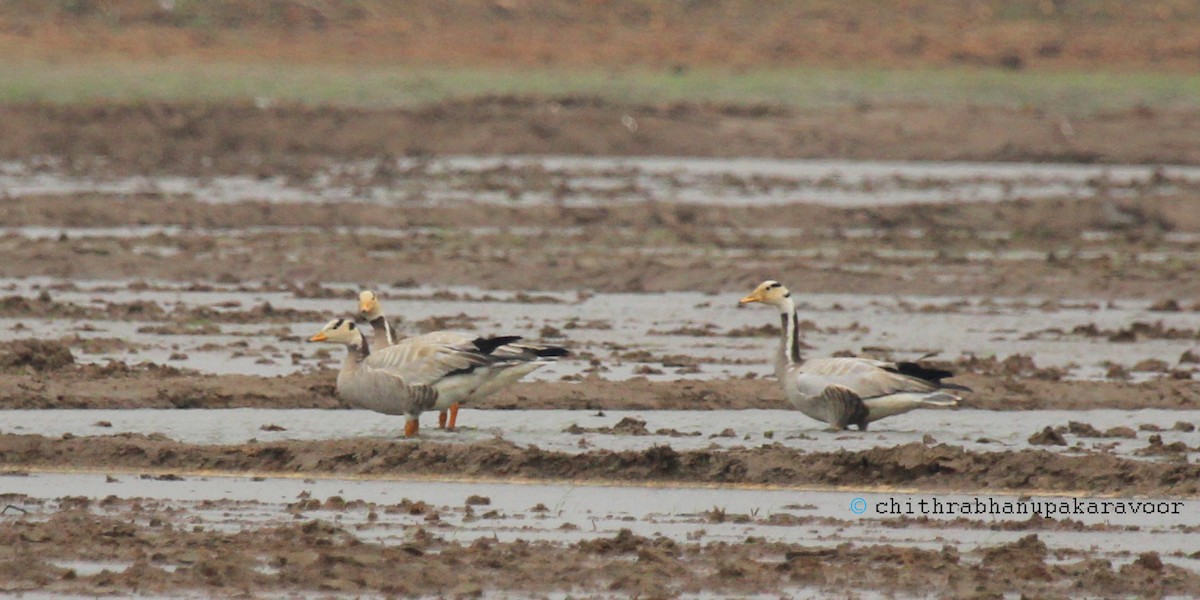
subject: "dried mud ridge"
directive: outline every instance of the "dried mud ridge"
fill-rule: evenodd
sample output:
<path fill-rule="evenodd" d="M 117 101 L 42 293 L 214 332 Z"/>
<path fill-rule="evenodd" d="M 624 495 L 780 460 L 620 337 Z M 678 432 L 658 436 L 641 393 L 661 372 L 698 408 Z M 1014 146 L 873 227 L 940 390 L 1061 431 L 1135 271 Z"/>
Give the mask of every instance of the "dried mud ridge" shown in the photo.
<path fill-rule="evenodd" d="M 751 66 L 962 68 L 1121 70 L 1193 69 L 1200 46 L 1195 8 L 1187 3 L 1131 3 L 1073 0 L 1017 5 L 1000 0 L 961 4 L 922 0 L 887 0 L 866 5 L 798 5 L 748 0 L 712 0 L 701 3 L 647 5 L 636 0 L 613 0 L 598 4 L 546 0 L 500 3 L 489 0 L 461 0 L 451 5 L 437 2 L 381 3 L 335 2 L 316 4 L 301 2 L 265 3 L 253 0 L 169 4 L 124 0 L 102 2 L 0 5 L 0 15 L 9 31 L 0 50 L 18 57 L 46 57 L 63 63 L 81 59 L 246 61 L 248 56 L 280 65 L 313 65 L 355 63 L 438 65 L 515 69 L 529 68 L 662 69 L 664 78 L 686 74 L 691 68 L 743 70 Z"/>
<path fill-rule="evenodd" d="M 1083 594 L 1151 596 L 1200 594 L 1200 575 L 1165 562 L 1152 551 L 1115 570 L 1109 561 L 1078 550 L 1052 551 L 1033 533 L 1013 543 L 982 547 L 964 554 L 950 545 L 934 551 L 888 545 L 857 546 L 849 543 L 824 548 L 749 539 L 741 543 L 680 543 L 664 538 L 648 538 L 624 531 L 571 544 L 520 540 L 504 543 L 483 539 L 461 544 L 438 536 L 436 525 L 408 528 L 404 544 L 385 544 L 358 540 L 354 530 L 322 520 L 306 520 L 227 533 L 189 526 L 175 514 L 126 510 L 104 514 L 70 504 L 45 520 L 6 518 L 0 522 L 0 582 L 8 592 L 32 591 L 81 594 L 169 594 L 189 589 L 211 594 L 302 592 L 412 594 L 441 594 L 476 598 L 486 590 L 541 592 L 563 590 L 657 597 L 691 593 L 731 593 L 792 588 L 871 589 L 887 593 L 989 595 L 1016 592 L 1044 597 L 1068 597 Z M 130 566 L 84 575 L 51 562 L 78 560 L 126 563 Z"/>
<path fill-rule="evenodd" d="M 1037 450 L 974 452 L 943 444 L 929 446 L 918 443 L 859 451 L 807 452 L 776 445 L 747 448 L 677 451 L 666 445 L 642 450 L 620 451 L 597 450 L 574 454 L 518 446 L 502 439 L 464 444 L 422 442 L 406 443 L 375 439 L 350 439 L 326 441 L 293 441 L 228 445 L 196 445 L 180 443 L 160 435 L 122 434 L 90 437 L 0 434 L 0 460 L 10 471 L 25 468 L 184 471 L 214 470 L 237 473 L 317 473 L 333 475 L 446 476 L 553 480 L 806 486 L 911 487 L 929 490 L 1014 490 L 1079 492 L 1098 494 L 1194 496 L 1200 493 L 1200 465 L 1180 460 L 1161 462 L 1124 459 L 1104 453 L 1060 454 Z"/>
<path fill-rule="evenodd" d="M 542 155 L 751 157 L 1034 162 L 1200 164 L 1200 144 L 1193 135 L 1200 111 L 1139 109 L 1071 118 L 1032 111 L 984 107 L 926 107 L 906 105 L 800 109 L 772 106 L 726 106 L 681 102 L 651 105 L 575 97 L 486 97 L 462 101 L 446 101 L 418 108 L 363 109 L 330 107 L 276 106 L 264 109 L 249 102 L 190 103 L 174 102 L 80 105 L 33 104 L 0 106 L 0 160 L 61 158 L 79 173 L 94 169 L 99 157 L 109 173 L 243 174 L 307 178 L 331 159 L 350 160 L 400 156 L 530 154 Z M 618 125 L 628 116 L 637 120 L 636 132 Z M 1073 135 L 1062 135 L 1065 122 Z"/>

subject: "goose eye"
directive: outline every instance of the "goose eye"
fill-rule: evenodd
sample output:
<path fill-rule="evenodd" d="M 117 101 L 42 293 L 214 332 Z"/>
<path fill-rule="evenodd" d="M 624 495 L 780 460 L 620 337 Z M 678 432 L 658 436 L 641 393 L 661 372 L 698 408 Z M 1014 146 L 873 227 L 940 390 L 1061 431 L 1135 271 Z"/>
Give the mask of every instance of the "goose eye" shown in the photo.
<path fill-rule="evenodd" d="M 351 330 L 354 330 L 355 328 L 355 324 L 352 322 L 348 324 L 348 328 Z"/>

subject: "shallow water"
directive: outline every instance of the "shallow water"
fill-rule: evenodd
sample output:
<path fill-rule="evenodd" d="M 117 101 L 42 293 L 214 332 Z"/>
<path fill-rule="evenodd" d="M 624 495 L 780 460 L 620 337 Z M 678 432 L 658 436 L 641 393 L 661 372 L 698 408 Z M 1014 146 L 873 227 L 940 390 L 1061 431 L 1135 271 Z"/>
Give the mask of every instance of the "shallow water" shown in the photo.
<path fill-rule="evenodd" d="M 713 448 L 757 447 L 776 444 L 808 451 L 861 450 L 923 441 L 928 434 L 935 442 L 983 452 L 1039 448 L 1064 453 L 1099 451 L 1128 458 L 1149 445 L 1149 435 L 1160 435 L 1164 444 L 1180 441 L 1195 449 L 1200 443 L 1200 433 L 1170 430 L 1179 421 L 1200 425 L 1200 411 L 1160 410 L 1013 411 L 1001 412 L 964 409 L 915 411 L 876 422 L 868 432 L 827 432 L 821 424 L 793 410 L 618 411 L 566 410 L 461 410 L 459 416 L 459 432 L 436 430 L 434 415 L 425 415 L 420 440 L 407 442 L 475 442 L 502 438 L 520 446 L 533 446 L 552 451 L 576 453 L 597 449 L 638 450 L 666 444 L 679 451 Z M 198 410 L 5 410 L 0 433 L 35 434 L 57 437 L 68 433 L 78 436 L 103 436 L 122 433 L 161 434 L 180 442 L 200 444 L 238 444 L 250 441 L 327 440 L 362 437 L 402 440 L 403 419 L 360 410 L 246 409 Z M 1027 438 L 1046 427 L 1065 426 L 1071 421 L 1089 424 L 1102 431 L 1119 426 L 1155 425 L 1165 431 L 1155 432 L 1139 431 L 1136 438 L 1085 438 L 1065 433 L 1070 446 L 1031 446 Z M 584 428 L 611 427 L 627 417 L 644 421 L 651 435 L 616 435 L 605 433 L 567 433 L 572 426 Z M 283 431 L 261 430 L 268 425 L 283 427 Z M 661 429 L 685 434 L 654 433 Z M 111 423 L 111 427 L 95 425 L 101 421 Z M 729 428 L 733 436 L 721 435 Z"/>
<path fill-rule="evenodd" d="M 48 501 L 65 496 L 154 500 L 167 503 L 163 508 L 184 508 L 194 524 L 225 531 L 294 521 L 286 506 L 300 498 L 326 499 L 334 496 L 386 506 L 406 500 L 424 502 L 439 509 L 441 520 L 432 526 L 423 515 L 378 511 L 376 521 L 367 520 L 367 507 L 338 510 L 306 510 L 303 516 L 328 520 L 350 528 L 362 540 L 402 543 L 409 527 L 432 527 L 435 534 L 460 543 L 484 537 L 506 542 L 521 539 L 568 543 L 612 535 L 625 528 L 647 537 L 664 536 L 681 543 L 689 541 L 739 543 L 752 536 L 768 541 L 829 547 L 848 542 L 864 545 L 887 543 L 936 549 L 951 543 L 963 551 L 1015 541 L 1030 531 L 992 529 L 990 523 L 1029 521 L 1030 514 L 969 515 L 975 526 L 952 521 L 962 516 L 919 512 L 904 518 L 876 512 L 876 507 L 939 502 L 979 502 L 1016 506 L 1021 502 L 1072 502 L 1071 498 L 992 495 L 874 493 L 793 489 L 752 489 L 681 487 L 646 488 L 603 485 L 437 481 L 400 479 L 344 479 L 252 478 L 187 475 L 180 481 L 156 481 L 118 473 L 114 475 L 35 473 L 28 476 L 0 478 L 6 492 Z M 1194 551 L 1194 538 L 1186 530 L 1200 525 L 1200 500 L 1169 501 L 1168 514 L 1073 515 L 1068 518 L 1085 525 L 1111 525 L 1115 530 L 1055 531 L 1036 526 L 1039 538 L 1053 549 L 1097 551 L 1121 563 L 1132 559 L 1129 553 L 1155 551 L 1165 554 Z M 470 496 L 484 496 L 489 504 L 475 507 L 470 517 L 462 508 Z M 860 498 L 868 508 L 859 515 L 851 509 Z M 31 518 L 39 518 L 39 506 L 26 502 Z M 1178 558 L 1190 568 L 1200 567 L 1200 560 Z M 725 519 L 713 519 L 713 509 L 724 512 Z M 1128 527 L 1138 527 L 1137 536 L 1121 531 Z M 927 515 L 929 523 L 910 522 Z"/>
<path fill-rule="evenodd" d="M 771 359 L 779 344 L 775 335 L 733 336 L 729 333 L 778 324 L 776 313 L 763 307 L 737 308 L 736 302 L 746 290 L 731 290 L 723 295 L 688 292 L 645 294 L 536 293 L 551 303 L 522 301 L 515 293 L 466 288 L 377 288 L 386 309 L 402 334 L 414 331 L 413 323 L 432 317 L 465 315 L 479 334 L 513 334 L 565 345 L 582 358 L 566 360 L 536 371 L 529 379 L 553 380 L 591 368 L 586 360 L 600 359 L 599 374 L 606 379 L 623 380 L 639 374 L 653 380 L 706 379 L 772 374 Z M 1159 359 L 1174 368 L 1185 351 L 1200 349 L 1198 339 L 1141 339 L 1135 343 L 1112 343 L 1105 336 L 1091 337 L 1070 333 L 1077 326 L 1113 331 L 1129 328 L 1134 322 L 1161 323 L 1167 328 L 1200 331 L 1200 312 L 1152 312 L 1148 301 L 1057 300 L 1047 308 L 1040 298 L 869 296 L 796 293 L 799 318 L 818 328 L 804 333 L 808 356 L 827 356 L 840 351 L 884 354 L 893 359 L 912 359 L 935 352 L 941 361 L 967 356 L 1003 358 L 1017 354 L 1032 356 L 1038 366 L 1064 368 L 1069 379 L 1102 379 L 1112 363 L 1129 368 L 1146 359 Z M 342 350 L 301 341 L 323 326 L 324 317 L 309 323 L 216 324 L 220 333 L 208 335 L 163 335 L 136 331 L 151 322 L 42 318 L 0 318 L 0 330 L 17 330 L 16 336 L 117 338 L 131 345 L 94 354 L 75 353 L 81 362 L 152 361 L 214 373 L 287 374 L 320 365 L 338 366 Z M 355 287 L 326 286 L 344 294 L 343 298 L 298 298 L 290 292 L 246 291 L 216 285 L 213 291 L 188 291 L 187 284 L 152 282 L 151 289 L 130 289 L 130 281 L 81 281 L 60 290 L 62 281 L 32 278 L 0 280 L 0 294 L 35 297 L 44 289 L 57 301 L 102 307 L 105 302 L 153 301 L 169 311 L 236 303 L 219 311 L 248 310 L 268 302 L 272 307 L 316 311 L 332 318 L 350 316 L 357 308 Z M 697 368 L 663 366 L 664 356 L 688 356 Z M 1134 371 L 1134 380 L 1158 377 L 1161 373 Z M 333 355 L 322 360 L 316 353 L 332 349 Z M 659 371 L 636 373 L 640 366 Z M 547 337 L 555 329 L 564 337 Z M 187 358 L 169 359 L 180 352 Z"/>
<path fill-rule="evenodd" d="M 15 163 L 0 163 L 0 196 L 12 197 L 93 192 L 123 194 L 150 192 L 191 195 L 208 202 L 263 200 L 275 202 L 336 202 L 353 200 L 405 205 L 468 201 L 513 205 L 550 203 L 584 205 L 637 201 L 751 205 L 803 202 L 842 206 L 869 206 L 956 201 L 989 202 L 1071 195 L 1076 197 L 1121 196 L 1121 187 L 1153 181 L 1155 174 L 1190 185 L 1200 180 L 1200 167 L 1119 165 L 1099 166 L 1011 163 L 962 163 L 680 158 L 592 158 L 547 156 L 499 158 L 451 157 L 428 160 L 400 159 L 395 166 L 404 175 L 386 185 L 372 184 L 370 175 L 376 171 L 376 162 L 341 163 L 308 182 L 293 182 L 283 177 L 265 178 L 230 176 L 197 178 L 180 176 L 80 177 Z"/>

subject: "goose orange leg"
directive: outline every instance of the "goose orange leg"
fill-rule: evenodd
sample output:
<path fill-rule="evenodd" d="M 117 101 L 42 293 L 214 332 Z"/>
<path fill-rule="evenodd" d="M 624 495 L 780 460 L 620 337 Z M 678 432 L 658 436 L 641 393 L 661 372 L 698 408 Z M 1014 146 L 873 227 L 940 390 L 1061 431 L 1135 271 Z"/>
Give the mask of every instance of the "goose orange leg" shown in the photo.
<path fill-rule="evenodd" d="M 418 435 L 419 425 L 419 421 L 415 419 L 406 421 L 405 426 L 405 437 L 413 437 Z"/>
<path fill-rule="evenodd" d="M 454 430 L 456 426 L 456 420 L 460 405 L 459 403 L 453 403 L 449 408 L 449 419 L 448 430 Z"/>
<path fill-rule="evenodd" d="M 439 412 L 438 419 L 438 428 L 446 428 L 447 420 L 447 411 L 443 410 Z"/>

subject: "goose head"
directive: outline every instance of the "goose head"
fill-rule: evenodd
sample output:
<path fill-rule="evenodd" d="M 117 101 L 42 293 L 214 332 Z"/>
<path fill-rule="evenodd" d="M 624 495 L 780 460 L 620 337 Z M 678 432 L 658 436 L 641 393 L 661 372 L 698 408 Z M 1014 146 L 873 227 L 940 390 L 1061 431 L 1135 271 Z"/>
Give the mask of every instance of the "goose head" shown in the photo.
<path fill-rule="evenodd" d="M 352 346 L 357 346 L 362 344 L 362 336 L 353 320 L 345 319 L 334 319 L 329 322 L 317 333 L 310 337 L 308 341 L 313 342 L 322 342 L 337 343 Z"/>
<path fill-rule="evenodd" d="M 359 318 L 368 322 L 383 316 L 383 313 L 376 295 L 373 291 L 364 290 L 359 293 Z"/>
<path fill-rule="evenodd" d="M 784 307 L 790 299 L 791 294 L 789 290 L 777 281 L 771 280 L 766 280 L 761 283 L 748 295 L 743 298 L 739 301 L 739 306 L 751 303 L 761 303 L 778 307 Z"/>

